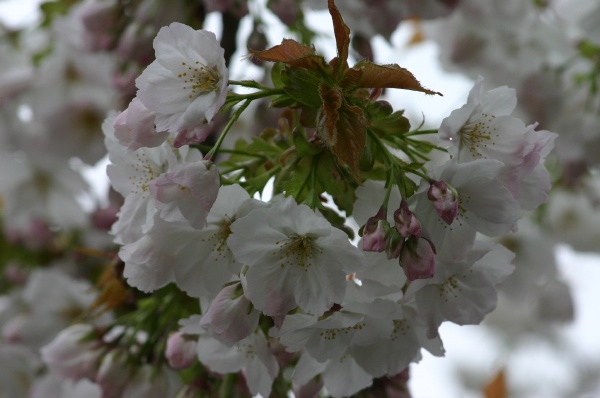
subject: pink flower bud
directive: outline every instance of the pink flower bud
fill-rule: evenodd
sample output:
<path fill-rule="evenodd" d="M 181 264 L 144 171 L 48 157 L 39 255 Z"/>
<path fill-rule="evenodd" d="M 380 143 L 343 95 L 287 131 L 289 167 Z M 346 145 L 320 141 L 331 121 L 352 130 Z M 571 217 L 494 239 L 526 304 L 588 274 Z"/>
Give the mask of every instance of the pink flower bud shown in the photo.
<path fill-rule="evenodd" d="M 389 223 L 385 220 L 377 219 L 376 217 L 372 217 L 367 220 L 363 230 L 363 237 L 362 248 L 364 251 L 377 252 L 383 252 L 387 247 L 389 238 L 388 233 L 390 228 Z"/>
<path fill-rule="evenodd" d="M 406 276 L 409 281 L 412 281 L 418 279 L 428 279 L 433 277 L 435 272 L 436 259 L 435 258 L 435 249 L 433 243 L 427 239 L 422 237 L 420 238 L 412 237 L 407 239 L 402 249 L 400 256 L 400 263 L 404 270 Z"/>
<path fill-rule="evenodd" d="M 421 228 L 418 220 L 414 213 L 409 209 L 408 205 L 404 199 L 399 208 L 394 212 L 394 216 L 395 226 L 400 235 L 404 237 L 409 237 L 414 236 L 418 239 L 421 235 Z"/>
<path fill-rule="evenodd" d="M 245 338 L 255 331 L 258 325 L 260 313 L 258 310 L 254 309 L 250 301 L 244 296 L 241 284 L 232 284 L 224 287 L 217 295 L 200 321 L 200 325 L 206 327 L 210 330 L 213 337 L 222 342 L 228 345 L 232 345 Z"/>
<path fill-rule="evenodd" d="M 444 222 L 451 225 L 458 212 L 458 194 L 455 189 L 443 181 L 432 181 L 427 194 L 428 199 L 432 201 L 435 209 Z"/>
<path fill-rule="evenodd" d="M 170 366 L 174 369 L 185 369 L 192 365 L 196 359 L 196 341 L 192 340 L 186 340 L 181 332 L 175 332 L 169 336 L 165 353 L 167 359 Z"/>

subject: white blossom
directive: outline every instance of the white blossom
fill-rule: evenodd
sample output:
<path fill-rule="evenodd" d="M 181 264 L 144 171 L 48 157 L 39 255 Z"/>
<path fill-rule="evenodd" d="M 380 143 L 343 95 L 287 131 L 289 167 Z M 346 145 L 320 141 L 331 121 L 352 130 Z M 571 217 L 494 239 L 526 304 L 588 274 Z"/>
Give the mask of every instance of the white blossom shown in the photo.
<path fill-rule="evenodd" d="M 195 30 L 181 23 L 173 22 L 169 26 L 161 28 L 154 41 L 156 60 L 150 64 L 136 81 L 139 99 L 147 108 L 156 113 L 156 130 L 177 133 L 183 130 L 197 127 L 205 121 L 210 122 L 225 100 L 227 92 L 228 71 L 225 65 L 224 52 L 213 33 L 203 30 Z"/>
<path fill-rule="evenodd" d="M 245 275 L 247 283 L 246 295 L 256 308 L 268 315 L 284 315 L 290 310 L 298 306 L 313 314 L 321 314 L 343 298 L 346 282 L 346 274 L 360 270 L 365 266 L 363 255 L 357 248 L 351 245 L 345 233 L 331 226 L 325 218 L 315 213 L 305 205 L 298 205 L 292 197 L 275 203 L 267 208 L 254 210 L 231 225 L 232 234 L 228 240 L 228 244 L 238 261 L 249 267 Z"/>

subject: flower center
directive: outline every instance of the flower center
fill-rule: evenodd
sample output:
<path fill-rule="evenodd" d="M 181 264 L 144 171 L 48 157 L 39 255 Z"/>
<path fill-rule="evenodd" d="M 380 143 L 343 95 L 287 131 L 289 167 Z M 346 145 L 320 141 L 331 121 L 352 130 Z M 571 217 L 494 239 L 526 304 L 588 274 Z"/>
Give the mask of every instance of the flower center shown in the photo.
<path fill-rule="evenodd" d="M 499 137 L 496 131 L 497 129 L 491 127 L 491 123 L 496 116 L 482 113 L 480 118 L 473 122 L 465 124 L 461 130 L 461 144 L 465 146 L 473 158 L 487 158 L 480 151 L 481 148 L 485 148 L 489 145 L 495 145 L 493 139 Z"/>
<path fill-rule="evenodd" d="M 188 92 L 188 98 L 193 99 L 203 94 L 215 91 L 217 90 L 217 84 L 219 81 L 219 75 L 216 67 L 209 67 L 196 60 L 195 65 L 191 66 L 184 62 L 181 63 L 185 70 L 177 76 L 180 79 L 184 81 L 183 90 Z"/>
<path fill-rule="evenodd" d="M 283 268 L 288 265 L 297 265 L 301 267 L 306 271 L 313 263 L 313 248 L 323 251 L 322 250 L 312 245 L 312 238 L 304 236 L 292 236 L 287 240 L 283 241 L 277 241 L 276 244 L 280 248 L 272 253 L 274 256 L 278 256 L 280 261 L 280 268 Z"/>

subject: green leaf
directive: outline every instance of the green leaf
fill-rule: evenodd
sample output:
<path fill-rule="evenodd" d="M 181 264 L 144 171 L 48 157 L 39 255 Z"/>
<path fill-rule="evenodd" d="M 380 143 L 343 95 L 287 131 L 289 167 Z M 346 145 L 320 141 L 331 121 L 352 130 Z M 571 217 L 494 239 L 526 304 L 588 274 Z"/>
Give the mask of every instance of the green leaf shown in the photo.
<path fill-rule="evenodd" d="M 344 172 L 339 168 L 331 154 L 324 153 L 318 158 L 317 175 L 317 180 L 322 192 L 318 193 L 326 192 L 331 195 L 338 208 L 348 214 L 352 214 L 353 205 L 356 199 L 354 191 L 358 185 L 348 176 L 344 175 Z"/>
<path fill-rule="evenodd" d="M 309 142 L 306 137 L 306 131 L 302 126 L 298 126 L 293 130 L 292 134 L 294 145 L 299 156 L 303 157 L 312 156 L 317 154 L 321 152 L 321 148 L 317 146 L 310 143 Z"/>
<path fill-rule="evenodd" d="M 298 203 L 304 203 L 310 196 L 315 194 L 314 190 L 309 185 L 309 181 L 313 165 L 312 166 L 313 158 L 311 157 L 306 157 L 297 159 L 298 160 L 287 167 L 276 177 L 274 189 L 275 193 L 285 192 L 287 196 L 288 194 L 295 198 Z"/>
<path fill-rule="evenodd" d="M 296 100 L 298 102 L 311 108 L 318 109 L 321 105 L 321 101 L 318 90 L 319 85 L 323 79 L 318 73 L 311 70 L 305 69 L 287 68 L 284 75 L 282 75 L 285 83 L 284 89 L 286 93 Z"/>

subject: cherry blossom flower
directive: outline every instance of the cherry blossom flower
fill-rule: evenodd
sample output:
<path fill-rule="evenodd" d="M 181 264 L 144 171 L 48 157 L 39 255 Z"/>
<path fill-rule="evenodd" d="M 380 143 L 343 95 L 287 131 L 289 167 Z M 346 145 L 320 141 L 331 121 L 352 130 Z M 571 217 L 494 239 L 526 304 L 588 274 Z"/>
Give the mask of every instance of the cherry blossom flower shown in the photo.
<path fill-rule="evenodd" d="M 458 213 L 452 224 L 448 225 L 440 216 L 431 201 L 426 198 L 429 185 L 425 180 L 421 185 L 417 194 L 412 198 L 416 203 L 415 211 L 435 248 L 438 257 L 447 256 L 457 259 L 463 258 L 471 247 L 477 231 L 488 236 L 498 236 L 516 228 L 516 222 L 522 216 L 522 211 L 519 205 L 500 179 L 504 166 L 500 161 L 481 159 L 467 163 L 457 163 L 451 160 L 442 165 L 433 168 L 428 172 L 434 179 L 444 181 L 453 186 L 458 194 Z"/>
<path fill-rule="evenodd" d="M 124 146 L 120 144 L 115 135 L 113 124 L 116 115 L 112 114 L 105 121 L 102 126 L 105 137 L 105 143 L 108 150 L 110 163 L 107 167 L 107 173 L 114 189 L 124 197 L 125 201 L 119 213 L 119 219 L 113 226 L 111 231 L 115 237 L 115 243 L 121 244 L 132 243 L 140 239 L 152 227 L 154 216 L 157 212 L 155 202 L 150 194 L 150 183 L 164 173 L 174 168 L 176 164 L 198 161 L 202 159 L 202 155 L 199 151 L 184 147 L 176 150 L 168 140 L 156 148 L 140 148 L 132 152 Z"/>
<path fill-rule="evenodd" d="M 511 166 L 519 161 L 517 154 L 518 149 L 525 137 L 526 127 L 522 121 L 510 116 L 516 105 L 516 91 L 503 86 L 484 93 L 483 88 L 483 78 L 480 77 L 471 90 L 466 104 L 454 111 L 442 121 L 439 131 L 440 138 L 448 143 L 450 153 L 456 161 L 462 163 L 481 158 L 501 160 L 504 164 Z"/>
<path fill-rule="evenodd" d="M 284 315 L 290 310 L 298 306 L 313 314 L 321 314 L 343 298 L 346 282 L 346 274 L 360 270 L 365 266 L 364 258 L 361 252 L 349 242 L 348 238 L 342 231 L 332 227 L 326 219 L 310 210 L 306 205 L 298 205 L 292 197 L 275 203 L 268 208 L 254 210 L 230 225 L 232 233 L 227 242 L 237 260 L 250 266 L 245 275 L 247 282 L 246 295 L 256 308 L 268 315 Z"/>
<path fill-rule="evenodd" d="M 177 133 L 182 130 L 200 126 L 205 121 L 210 122 L 223 104 L 227 93 L 228 70 L 225 65 L 224 52 L 213 33 L 203 30 L 195 30 L 181 23 L 174 22 L 159 31 L 154 41 L 156 60 L 150 64 L 136 81 L 139 99 L 147 108 L 156 113 L 156 130 Z"/>
<path fill-rule="evenodd" d="M 262 202 L 250 198 L 247 192 L 238 185 L 221 187 L 215 202 L 207 216 L 207 226 L 202 229 L 195 229 L 187 221 L 167 222 L 156 216 L 152 226 L 143 237 L 137 241 L 122 247 L 119 255 L 125 263 L 124 275 L 127 279 L 129 284 L 144 291 L 153 291 L 173 281 L 184 291 L 194 297 L 214 298 L 224 285 L 240 272 L 241 264 L 235 259 L 228 246 L 227 239 L 231 233 L 230 227 L 237 218 L 262 205 Z"/>
<path fill-rule="evenodd" d="M 414 296 L 419 312 L 419 317 L 425 321 L 429 328 L 429 333 L 432 334 L 442 322 L 447 320 L 461 325 L 470 324 L 479 324 L 485 315 L 494 309 L 497 301 L 497 291 L 496 286 L 506 279 L 513 271 L 514 267 L 511 263 L 515 256 L 512 252 L 500 245 L 490 242 L 476 241 L 474 247 L 462 261 L 447 261 L 440 263 L 436 275 L 431 279 L 422 279 L 414 281 L 410 284 L 403 299 L 404 303 Z"/>
<path fill-rule="evenodd" d="M 241 370 L 245 376 L 247 385 L 252 395 L 260 394 L 264 397 L 270 396 L 273 381 L 279 372 L 279 367 L 275 357 L 269 349 L 268 343 L 262 332 L 258 331 L 231 346 L 226 345 L 208 336 L 199 336 L 197 347 L 197 353 L 200 361 L 213 371 L 224 374 L 237 372 Z"/>

